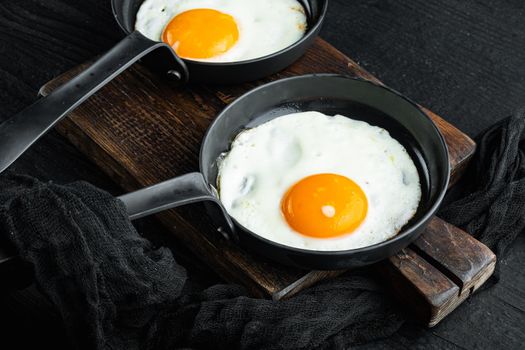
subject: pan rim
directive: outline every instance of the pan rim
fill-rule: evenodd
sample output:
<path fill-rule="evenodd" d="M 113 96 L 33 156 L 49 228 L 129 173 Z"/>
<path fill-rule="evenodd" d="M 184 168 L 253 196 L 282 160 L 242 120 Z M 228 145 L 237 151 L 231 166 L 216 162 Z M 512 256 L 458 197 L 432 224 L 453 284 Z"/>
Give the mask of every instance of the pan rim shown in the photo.
<path fill-rule="evenodd" d="M 276 52 L 263 56 L 247 60 L 228 62 L 217 62 L 201 61 L 184 58 L 177 55 L 174 50 L 170 48 L 180 59 L 189 64 L 196 65 L 216 67 L 221 66 L 221 67 L 228 66 L 239 66 L 246 65 L 274 58 L 292 50 L 301 45 L 313 36 L 317 36 L 318 33 L 325 20 L 328 9 L 328 4 L 329 0 L 324 0 L 323 6 L 320 12 L 319 17 L 313 27 L 307 29 L 306 34 L 294 43 Z M 125 34 L 128 35 L 132 33 L 135 29 L 132 31 L 128 31 L 119 20 L 116 8 L 116 0 L 111 0 L 111 7 L 113 15 L 118 25 Z M 154 41 L 154 40 L 148 38 L 149 40 Z"/>
<path fill-rule="evenodd" d="M 332 257 L 365 254 L 388 247 L 409 236 L 434 217 L 445 196 L 450 180 L 450 162 L 448 148 L 444 137 L 436 125 L 417 103 L 392 88 L 361 78 L 341 74 L 325 73 L 315 73 L 285 78 L 270 82 L 257 87 L 247 92 L 240 96 L 222 110 L 216 117 L 207 129 L 202 141 L 199 154 L 199 171 L 203 176 L 208 186 L 212 186 L 204 172 L 203 155 L 206 142 L 209 139 L 211 131 L 215 126 L 234 105 L 238 101 L 245 98 L 250 95 L 274 85 L 293 80 L 305 80 L 316 78 L 348 79 L 361 82 L 386 91 L 408 102 L 424 118 L 429 122 L 433 130 L 437 136 L 442 150 L 445 156 L 446 164 L 444 164 L 446 174 L 443 182 L 439 186 L 439 191 L 432 204 L 424 213 L 420 218 L 413 223 L 406 229 L 402 230 L 392 238 L 372 245 L 357 248 L 342 250 L 315 250 L 299 248 L 279 243 L 263 237 L 248 229 L 237 221 L 234 217 L 228 214 L 234 223 L 241 229 L 254 238 L 279 249 L 303 255 L 322 257 Z"/>

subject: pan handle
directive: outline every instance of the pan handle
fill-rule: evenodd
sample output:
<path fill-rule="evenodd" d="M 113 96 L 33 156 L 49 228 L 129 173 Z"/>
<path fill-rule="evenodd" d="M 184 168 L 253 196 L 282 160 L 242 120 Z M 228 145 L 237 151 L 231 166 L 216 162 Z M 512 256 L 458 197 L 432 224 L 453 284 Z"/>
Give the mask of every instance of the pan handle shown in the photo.
<path fill-rule="evenodd" d="M 222 234 L 235 234 L 235 227 L 233 221 L 220 201 L 206 182 L 202 174 L 197 172 L 180 176 L 152 186 L 118 197 L 125 205 L 131 220 L 140 218 L 180 206 L 193 203 L 205 201 L 210 201 L 216 204 L 222 212 L 226 225 L 227 233 L 221 230 Z"/>
<path fill-rule="evenodd" d="M 188 204 L 205 201 L 210 201 L 216 204 L 222 212 L 225 222 L 225 229 L 220 228 L 219 231 L 228 238 L 237 239 L 234 223 L 219 200 L 213 193 L 212 189 L 207 185 L 201 173 L 196 172 L 187 174 L 119 197 L 126 207 L 131 220 L 137 219 L 176 207 Z M 0 248 L 0 276 L 3 268 L 10 262 L 18 257 L 9 244 L 9 247 Z"/>
<path fill-rule="evenodd" d="M 150 40 L 137 31 L 128 35 L 113 48 L 99 59 L 90 67 L 68 82 L 59 87 L 45 97 L 40 99 L 10 119 L 0 125 L 0 173 L 6 169 L 36 141 L 48 131 L 67 114 L 77 107 L 85 100 L 130 66 L 145 55 L 157 49 L 163 49 L 169 57 L 172 68 L 169 75 L 179 77 L 184 83 L 188 78 L 188 72 L 184 63 L 167 44 Z"/>

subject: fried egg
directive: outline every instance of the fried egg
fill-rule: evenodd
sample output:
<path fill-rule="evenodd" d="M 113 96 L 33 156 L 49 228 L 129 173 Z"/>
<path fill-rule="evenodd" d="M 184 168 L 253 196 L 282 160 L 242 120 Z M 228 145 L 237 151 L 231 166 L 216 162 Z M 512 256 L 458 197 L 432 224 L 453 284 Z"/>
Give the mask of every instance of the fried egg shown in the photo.
<path fill-rule="evenodd" d="M 145 0 L 136 15 L 136 29 L 151 40 L 167 42 L 180 57 L 193 60 L 217 62 L 237 62 L 261 57 L 274 53 L 291 45 L 304 36 L 307 26 L 305 11 L 301 4 L 296 0 Z"/>
<path fill-rule="evenodd" d="M 230 150 L 219 158 L 217 184 L 220 199 L 228 213 L 243 226 L 264 238 L 287 246 L 311 250 L 328 251 L 348 250 L 368 246 L 387 240 L 396 235 L 416 213 L 422 194 L 417 168 L 405 148 L 384 129 L 340 115 L 330 116 L 314 111 L 281 116 L 251 129 L 243 131 L 233 140 Z"/>

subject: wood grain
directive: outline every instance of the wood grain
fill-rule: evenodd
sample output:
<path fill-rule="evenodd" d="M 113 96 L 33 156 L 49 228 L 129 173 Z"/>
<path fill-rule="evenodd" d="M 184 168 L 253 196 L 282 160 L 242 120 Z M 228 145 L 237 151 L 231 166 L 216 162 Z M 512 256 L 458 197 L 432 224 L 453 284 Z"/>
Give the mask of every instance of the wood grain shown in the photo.
<path fill-rule="evenodd" d="M 423 320 L 430 325 L 436 310 L 438 310 L 449 303 L 459 294 L 459 287 L 455 284 L 430 263 L 416 253 L 410 248 L 406 248 L 401 252 L 376 267 L 378 272 L 385 282 L 389 284 L 390 288 L 397 298 L 402 302 L 404 307 L 413 312 L 417 319 Z"/>
<path fill-rule="evenodd" d="M 419 237 L 413 244 L 414 248 L 429 261 L 458 285 L 462 292 L 472 287 L 472 286 L 487 267 L 495 262 L 495 255 L 486 246 L 482 245 L 471 236 L 442 220 L 437 218 L 429 223 L 426 234 Z"/>
<path fill-rule="evenodd" d="M 383 263 L 377 269 L 398 299 L 404 301 L 411 300 L 406 305 L 430 327 L 434 326 L 451 312 L 486 281 L 493 273 L 497 257 L 484 245 L 465 232 L 453 226 L 438 218 L 434 218 L 425 231 L 411 246 Z"/>
<path fill-rule="evenodd" d="M 140 66 L 135 66 L 117 78 L 58 125 L 57 129 L 89 157 L 127 191 L 150 185 L 198 169 L 199 146 L 207 127 L 222 108 L 247 90 L 266 82 L 289 76 L 312 73 L 331 73 L 346 74 L 380 82 L 350 59 L 319 38 L 301 60 L 284 71 L 260 81 L 236 86 L 194 86 L 175 87 Z M 342 273 L 342 271 L 305 271 L 276 264 L 262 257 L 248 254 L 226 240 L 217 232 L 200 204 L 160 213 L 159 218 L 175 235 L 224 278 L 230 281 L 244 284 L 254 295 L 279 299 L 288 297 L 316 282 Z M 453 304 L 453 297 L 460 288 L 431 261 L 414 250 L 426 251 L 426 245 L 419 248 L 408 249 L 384 264 L 389 270 L 390 276 L 404 276 L 395 283 L 421 297 L 421 305 L 428 308 L 426 321 L 430 320 L 445 306 Z M 452 169 L 452 182 L 456 181 L 476 148 L 474 142 L 459 130 L 432 112 L 426 111 L 439 128 L 447 141 Z M 42 88 L 41 94 L 45 94 L 80 71 L 80 67 L 59 77 Z M 439 240 L 437 235 L 428 235 L 427 245 L 448 244 L 445 240 Z M 441 261 L 442 269 L 457 263 Z M 423 271 L 431 271 L 431 280 Z M 442 227 L 433 223 L 429 229 Z M 436 256 L 435 261 L 445 257 Z"/>

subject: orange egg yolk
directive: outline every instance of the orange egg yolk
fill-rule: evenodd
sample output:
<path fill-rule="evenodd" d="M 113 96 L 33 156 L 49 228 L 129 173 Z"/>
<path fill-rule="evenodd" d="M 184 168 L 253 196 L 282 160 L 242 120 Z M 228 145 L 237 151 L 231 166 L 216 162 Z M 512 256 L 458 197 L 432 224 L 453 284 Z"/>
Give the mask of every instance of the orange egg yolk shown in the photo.
<path fill-rule="evenodd" d="M 227 14 L 211 9 L 193 9 L 181 13 L 173 18 L 164 29 L 162 36 L 162 40 L 170 45 L 180 57 L 192 59 L 203 59 L 215 57 L 226 52 L 237 42 L 239 35 L 238 27 L 233 17 Z"/>
<path fill-rule="evenodd" d="M 364 192 L 355 182 L 346 177 L 335 174 L 318 174 L 304 178 L 290 188 L 282 199 L 281 208 L 287 222 L 294 230 L 304 235 L 319 238 L 327 238 L 339 236 L 353 231 L 362 223 L 366 216 L 368 207 L 368 202 Z"/>

